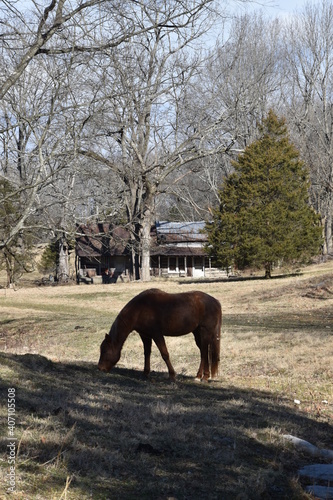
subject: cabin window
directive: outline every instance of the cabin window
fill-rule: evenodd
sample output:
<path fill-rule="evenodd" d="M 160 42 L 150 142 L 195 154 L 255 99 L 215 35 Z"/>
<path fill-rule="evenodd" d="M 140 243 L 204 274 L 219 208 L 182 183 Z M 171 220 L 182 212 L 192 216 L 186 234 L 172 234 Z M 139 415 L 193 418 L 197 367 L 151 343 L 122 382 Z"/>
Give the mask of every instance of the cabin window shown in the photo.
<path fill-rule="evenodd" d="M 195 257 L 194 260 L 194 265 L 195 269 L 203 269 L 203 258 L 201 257 Z"/>
<path fill-rule="evenodd" d="M 185 258 L 183 257 L 178 257 L 178 261 L 179 271 L 185 271 Z"/>

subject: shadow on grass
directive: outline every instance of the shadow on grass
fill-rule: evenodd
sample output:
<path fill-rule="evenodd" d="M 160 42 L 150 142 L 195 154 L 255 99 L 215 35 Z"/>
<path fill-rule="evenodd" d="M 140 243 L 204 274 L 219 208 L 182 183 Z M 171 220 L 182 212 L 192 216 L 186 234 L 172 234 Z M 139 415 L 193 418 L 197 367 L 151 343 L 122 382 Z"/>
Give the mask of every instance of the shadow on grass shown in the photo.
<path fill-rule="evenodd" d="M 1 389 L 15 386 L 16 392 L 17 435 L 21 439 L 17 464 L 17 490 L 23 493 L 25 498 L 33 498 L 37 493 L 44 498 L 52 498 L 64 489 L 67 477 L 72 480 L 66 498 L 123 499 L 175 499 L 303 498 L 301 486 L 295 479 L 299 466 L 312 462 L 309 458 L 298 454 L 280 440 L 280 434 L 292 434 L 316 443 L 324 443 L 332 433 L 331 426 L 316 421 L 290 408 L 267 392 L 242 390 L 236 387 L 223 387 L 223 381 L 200 385 L 187 377 L 180 376 L 175 384 L 169 383 L 165 374 L 153 374 L 148 382 L 138 371 L 116 368 L 109 374 L 100 373 L 95 365 L 87 363 L 54 363 L 39 355 L 0 354 L 3 377 Z"/>

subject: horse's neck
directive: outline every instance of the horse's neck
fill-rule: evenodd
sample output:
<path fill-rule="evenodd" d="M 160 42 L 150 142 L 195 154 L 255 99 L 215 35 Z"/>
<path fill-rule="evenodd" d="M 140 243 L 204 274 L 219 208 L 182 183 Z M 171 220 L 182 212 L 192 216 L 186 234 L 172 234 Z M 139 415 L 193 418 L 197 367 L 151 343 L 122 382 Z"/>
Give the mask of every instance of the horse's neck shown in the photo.
<path fill-rule="evenodd" d="M 128 325 L 126 321 L 122 318 L 121 314 L 119 314 L 114 322 L 112 326 L 109 334 L 112 342 L 115 348 L 121 349 L 125 341 L 132 330 L 130 325 Z"/>

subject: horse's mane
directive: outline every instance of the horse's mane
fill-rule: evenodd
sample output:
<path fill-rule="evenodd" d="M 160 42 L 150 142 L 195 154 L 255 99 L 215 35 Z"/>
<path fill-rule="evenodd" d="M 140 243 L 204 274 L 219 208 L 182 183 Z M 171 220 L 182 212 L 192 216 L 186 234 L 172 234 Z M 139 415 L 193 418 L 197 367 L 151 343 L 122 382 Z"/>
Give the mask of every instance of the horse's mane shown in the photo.
<path fill-rule="evenodd" d="M 126 339 L 128 335 L 131 331 L 131 329 L 127 322 L 123 317 L 122 312 L 123 311 L 121 311 L 116 318 L 112 325 L 108 335 L 109 335 L 111 342 L 114 346 L 121 347 Z M 120 335 L 121 333 L 126 335 Z M 120 327 L 122 326 L 123 328 Z"/>

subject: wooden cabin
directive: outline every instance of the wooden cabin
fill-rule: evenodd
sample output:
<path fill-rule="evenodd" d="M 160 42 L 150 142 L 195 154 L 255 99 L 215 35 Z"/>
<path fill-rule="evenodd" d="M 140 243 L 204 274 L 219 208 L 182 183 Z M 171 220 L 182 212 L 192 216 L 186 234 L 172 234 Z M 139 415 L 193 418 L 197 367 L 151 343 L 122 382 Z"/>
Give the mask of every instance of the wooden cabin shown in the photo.
<path fill-rule="evenodd" d="M 228 272 L 219 268 L 213 267 L 211 258 L 206 253 L 204 246 L 207 241 L 207 237 L 203 231 L 205 226 L 205 221 L 193 222 L 175 222 L 161 221 L 156 223 L 152 229 L 151 262 L 151 273 L 153 276 L 172 277 L 184 277 L 203 278 L 226 277 Z"/>
<path fill-rule="evenodd" d="M 151 259 L 150 272 L 153 277 L 177 277 L 210 278 L 227 277 L 227 271 L 213 266 L 211 258 L 206 254 L 204 246 L 207 240 L 203 230 L 206 222 L 176 222 L 158 221 L 151 229 Z M 77 281 L 88 283 L 114 283 L 118 281 L 129 281 L 132 276 L 130 241 L 130 232 L 123 228 L 104 223 L 97 223 L 78 227 L 76 242 L 76 259 Z"/>

